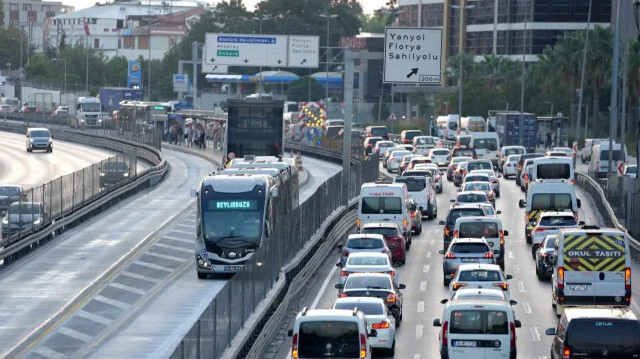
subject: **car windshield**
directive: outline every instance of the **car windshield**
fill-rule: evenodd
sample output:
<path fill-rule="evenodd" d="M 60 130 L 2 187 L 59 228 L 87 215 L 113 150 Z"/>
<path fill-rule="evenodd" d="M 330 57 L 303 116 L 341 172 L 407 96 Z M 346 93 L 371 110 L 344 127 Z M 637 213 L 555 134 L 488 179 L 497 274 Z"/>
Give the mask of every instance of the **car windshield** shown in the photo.
<path fill-rule="evenodd" d="M 508 324 L 507 313 L 504 311 L 478 310 L 458 310 L 451 312 L 450 325 L 449 333 L 454 334 L 508 334 Z"/>
<path fill-rule="evenodd" d="M 387 227 L 368 227 L 370 228 L 365 227 L 362 231 L 363 234 L 380 234 L 384 236 L 385 237 L 391 237 L 399 235 L 398 229 L 397 228 Z"/>
<path fill-rule="evenodd" d="M 320 321 L 307 321 L 300 323 L 299 334 L 298 354 L 299 358 L 358 358 L 360 355 L 360 342 L 358 324 L 353 321 L 339 321 L 324 320 Z"/>
<path fill-rule="evenodd" d="M 377 136 L 381 137 L 386 136 L 389 131 L 386 127 L 374 127 L 372 128 L 371 129 L 371 135 L 373 136 Z"/>
<path fill-rule="evenodd" d="M 475 151 L 472 149 L 454 149 L 453 152 L 453 157 L 472 157 L 472 159 L 475 155 Z"/>
<path fill-rule="evenodd" d="M 626 169 L 626 173 L 629 174 L 637 174 L 637 166 L 628 166 Z"/>
<path fill-rule="evenodd" d="M 542 193 L 538 194 L 533 194 L 532 199 L 531 210 L 559 210 L 572 209 L 572 198 L 571 194 L 565 193 Z"/>
<path fill-rule="evenodd" d="M 100 112 L 101 110 L 101 104 L 99 103 L 84 103 L 80 106 L 82 106 L 82 111 L 87 112 Z"/>
<path fill-rule="evenodd" d="M 375 257 L 359 257 L 349 256 L 346 264 L 353 265 L 376 266 L 381 266 L 388 265 L 388 258 L 379 256 Z"/>
<path fill-rule="evenodd" d="M 573 216 L 569 215 L 565 216 L 549 216 L 541 217 L 540 221 L 540 225 L 545 226 L 576 226 L 577 224 L 576 220 Z"/>
<path fill-rule="evenodd" d="M 384 315 L 386 310 L 383 305 L 376 303 L 349 302 L 339 301 L 334 304 L 333 309 L 337 309 L 352 310 L 357 307 L 359 311 L 361 311 L 366 315 L 364 316 L 371 315 Z"/>
<path fill-rule="evenodd" d="M 477 222 L 466 222 L 460 223 L 459 228 L 459 238 L 495 238 L 499 237 L 499 228 L 497 223 L 493 222 Z"/>
<path fill-rule="evenodd" d="M 473 243 L 454 243 L 450 245 L 449 251 L 454 253 L 461 254 L 478 254 L 485 253 L 489 251 L 487 244 L 483 243 L 471 242 Z"/>
<path fill-rule="evenodd" d="M 555 246 L 556 238 L 558 238 L 554 235 L 555 236 L 551 236 L 551 238 L 546 239 L 545 243 L 544 245 L 546 249 L 553 249 Z"/>
<path fill-rule="evenodd" d="M 623 161 L 624 159 L 622 151 L 618 150 L 613 150 L 613 161 Z M 607 150 L 603 150 L 601 151 L 600 160 L 603 161 L 608 161 L 609 157 L 609 151 Z"/>
<path fill-rule="evenodd" d="M 395 158 L 402 158 L 411 154 L 410 153 L 409 151 L 395 151 L 392 153 L 392 157 Z"/>
<path fill-rule="evenodd" d="M 575 319 L 569 325 L 571 335 L 567 335 L 567 344 L 572 347 L 607 348 L 618 347 L 623 348 L 637 348 L 640 344 L 640 333 L 637 321 L 628 321 L 605 319 Z"/>
<path fill-rule="evenodd" d="M 398 183 L 405 183 L 409 192 L 419 192 L 425 189 L 426 187 L 426 179 L 423 177 L 397 177 L 393 180 Z"/>
<path fill-rule="evenodd" d="M 395 144 L 391 142 L 384 141 L 380 141 L 375 145 L 379 148 L 386 148 L 395 147 Z"/>
<path fill-rule="evenodd" d="M 466 183 L 464 187 L 463 191 L 490 191 L 491 189 L 488 183 L 486 182 L 478 182 L 474 183 Z"/>
<path fill-rule="evenodd" d="M 462 136 L 458 138 L 458 143 L 462 146 L 469 146 L 472 137 L 470 136 Z"/>
<path fill-rule="evenodd" d="M 128 167 L 126 163 L 121 161 L 108 161 L 102 163 L 102 170 L 121 171 L 127 171 Z"/>
<path fill-rule="evenodd" d="M 505 149 L 503 154 L 506 156 L 517 154 L 523 154 L 524 152 L 524 150 L 520 148 L 507 148 L 509 149 Z"/>
<path fill-rule="evenodd" d="M 532 159 L 542 157 L 545 155 L 539 153 L 537 154 L 524 154 L 519 157 L 519 165 L 524 165 L 524 162 L 528 159 Z"/>
<path fill-rule="evenodd" d="M 458 277 L 458 281 L 501 281 L 502 279 L 499 271 L 493 270 L 477 269 L 469 270 L 461 271 Z"/>
<path fill-rule="evenodd" d="M 402 214 L 402 205 L 403 205 L 401 197 L 364 197 L 362 200 L 362 206 L 361 210 L 362 214 Z"/>
<path fill-rule="evenodd" d="M 0 196 L 16 196 L 20 195 L 20 189 L 17 187 L 0 187 Z"/>
<path fill-rule="evenodd" d="M 415 139 L 416 144 L 420 145 L 433 144 L 435 143 L 434 139 L 429 137 L 422 137 Z"/>
<path fill-rule="evenodd" d="M 456 201 L 460 203 L 478 203 L 485 202 L 488 200 L 486 195 L 483 193 L 465 193 L 463 194 L 459 194 Z"/>
<path fill-rule="evenodd" d="M 493 138 L 475 138 L 473 142 L 473 147 L 476 149 L 486 149 L 492 151 L 494 151 L 498 149 L 497 139 Z"/>
<path fill-rule="evenodd" d="M 453 158 L 452 159 L 452 164 L 457 164 L 471 160 L 473 158 L 467 157 L 455 157 Z"/>
<path fill-rule="evenodd" d="M 412 139 L 417 136 L 421 136 L 424 134 L 420 131 L 406 131 L 405 134 L 405 138 L 408 139 Z"/>
<path fill-rule="evenodd" d="M 470 174 L 465 177 L 465 182 L 489 182 L 490 180 L 489 176 L 479 175 Z M 467 190 L 473 190 L 471 189 L 464 189 Z"/>
<path fill-rule="evenodd" d="M 490 216 L 495 215 L 495 211 L 492 205 L 488 204 L 489 205 L 483 206 L 484 212 L 485 210 L 486 215 Z"/>
<path fill-rule="evenodd" d="M 384 243 L 380 239 L 372 238 L 352 238 L 347 241 L 346 247 L 352 249 L 378 249 L 384 247 Z"/>
<path fill-rule="evenodd" d="M 461 209 L 454 209 L 450 211 L 447 223 L 449 225 L 453 225 L 458 218 L 472 216 L 483 216 L 485 215 L 484 211 L 480 208 L 465 208 Z"/>
<path fill-rule="evenodd" d="M 451 153 L 447 150 L 443 150 L 439 149 L 440 150 L 433 150 L 431 153 L 431 154 L 439 156 L 443 156 L 448 155 Z"/>
<path fill-rule="evenodd" d="M 344 289 L 356 289 L 360 288 L 371 289 L 391 289 L 391 282 L 389 276 L 385 277 L 377 276 L 373 277 L 363 276 L 355 276 L 353 277 L 349 276 L 345 283 Z"/>
<path fill-rule="evenodd" d="M 50 132 L 46 130 L 33 130 L 32 132 L 31 130 L 30 136 L 33 138 L 49 138 L 50 136 Z"/>
<path fill-rule="evenodd" d="M 39 206 L 33 204 L 27 203 L 13 203 L 8 209 L 8 214 L 18 214 L 22 215 L 31 214 L 39 214 Z"/>
<path fill-rule="evenodd" d="M 409 170 L 404 172 L 403 175 L 406 176 L 419 176 L 426 177 L 428 176 L 431 177 L 433 173 L 428 170 L 417 170 L 413 169 L 415 170 Z"/>
<path fill-rule="evenodd" d="M 571 175 L 571 165 L 568 163 L 543 163 L 537 165 L 536 175 L 538 179 L 569 179 Z"/>
<path fill-rule="evenodd" d="M 467 170 L 470 172 L 474 170 L 489 169 L 493 169 L 493 167 L 492 163 L 488 162 L 469 162 L 467 165 Z"/>

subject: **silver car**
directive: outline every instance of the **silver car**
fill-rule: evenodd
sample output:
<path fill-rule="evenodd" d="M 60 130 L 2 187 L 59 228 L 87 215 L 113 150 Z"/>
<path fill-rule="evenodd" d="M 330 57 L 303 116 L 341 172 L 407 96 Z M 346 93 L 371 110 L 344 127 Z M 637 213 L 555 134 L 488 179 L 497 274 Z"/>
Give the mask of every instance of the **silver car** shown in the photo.
<path fill-rule="evenodd" d="M 434 184 L 437 193 L 442 193 L 443 189 L 443 182 L 442 178 L 444 175 L 440 170 L 436 164 L 417 164 L 414 166 L 414 170 L 428 170 L 431 174 Z"/>
<path fill-rule="evenodd" d="M 500 253 L 498 250 L 493 251 L 485 239 L 481 238 L 453 238 L 447 251 L 441 250 L 438 252 L 443 255 L 443 285 L 448 287 L 451 281 L 462 264 L 471 264 L 476 263 L 495 264 L 494 252 Z"/>
<path fill-rule="evenodd" d="M 385 273 L 390 275 L 393 277 L 395 284 L 398 284 L 398 274 L 394 269 L 391 261 L 386 253 L 372 253 L 362 252 L 352 254 L 348 257 L 344 265 L 340 261 L 336 263 L 336 266 L 342 268 L 339 275 L 339 284 L 344 284 L 350 273 Z"/>
<path fill-rule="evenodd" d="M 470 174 L 475 174 L 473 173 L 481 174 L 485 174 L 489 176 L 490 182 L 493 190 L 496 196 L 496 197 L 500 197 L 500 184 L 499 179 L 503 177 L 502 176 L 497 174 L 492 170 L 474 170 L 469 173 Z"/>
<path fill-rule="evenodd" d="M 350 234 L 347 239 L 344 245 L 340 245 L 338 246 L 340 253 L 340 261 L 344 264 L 347 258 L 350 254 L 362 252 L 387 253 L 391 258 L 391 251 L 388 246 L 383 235 L 379 234 Z"/>
<path fill-rule="evenodd" d="M 397 151 L 393 151 L 387 161 L 387 168 L 388 172 L 398 172 L 398 170 L 400 163 L 405 156 L 411 155 L 411 152 L 410 152 L 406 150 L 399 150 Z"/>
<path fill-rule="evenodd" d="M 431 159 L 434 164 L 436 164 L 440 167 L 446 167 L 450 161 L 451 155 L 450 151 L 447 149 L 440 148 L 436 148 L 430 150 L 427 157 Z"/>

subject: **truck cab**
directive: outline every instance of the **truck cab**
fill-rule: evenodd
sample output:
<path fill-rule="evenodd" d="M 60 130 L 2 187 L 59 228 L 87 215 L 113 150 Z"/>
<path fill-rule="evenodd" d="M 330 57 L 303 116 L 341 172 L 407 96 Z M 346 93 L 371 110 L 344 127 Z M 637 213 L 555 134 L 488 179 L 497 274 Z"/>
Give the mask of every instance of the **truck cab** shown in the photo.
<path fill-rule="evenodd" d="M 99 98 L 91 97 L 80 97 L 77 99 L 76 110 L 76 116 L 71 118 L 70 126 L 73 128 L 83 128 L 85 127 L 89 128 L 102 127 L 102 106 Z"/>

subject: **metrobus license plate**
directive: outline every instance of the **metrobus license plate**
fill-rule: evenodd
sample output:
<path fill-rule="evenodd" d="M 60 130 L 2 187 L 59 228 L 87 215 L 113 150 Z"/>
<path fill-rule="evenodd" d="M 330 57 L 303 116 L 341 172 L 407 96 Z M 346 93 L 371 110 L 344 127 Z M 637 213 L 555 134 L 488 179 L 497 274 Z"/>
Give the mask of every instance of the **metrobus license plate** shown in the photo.
<path fill-rule="evenodd" d="M 235 272 L 241 269 L 243 267 L 238 265 L 239 266 L 225 266 L 224 269 L 226 271 L 231 271 Z"/>
<path fill-rule="evenodd" d="M 477 346 L 477 342 L 475 341 L 454 341 L 453 345 L 456 347 L 475 347 Z"/>

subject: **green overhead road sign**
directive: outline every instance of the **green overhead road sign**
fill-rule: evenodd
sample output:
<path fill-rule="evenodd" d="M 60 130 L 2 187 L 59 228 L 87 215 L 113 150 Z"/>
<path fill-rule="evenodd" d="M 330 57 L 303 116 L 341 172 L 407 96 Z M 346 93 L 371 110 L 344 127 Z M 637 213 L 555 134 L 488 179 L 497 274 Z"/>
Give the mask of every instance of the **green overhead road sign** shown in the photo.
<path fill-rule="evenodd" d="M 239 51 L 237 50 L 217 50 L 217 56 L 230 57 L 239 57 Z"/>

